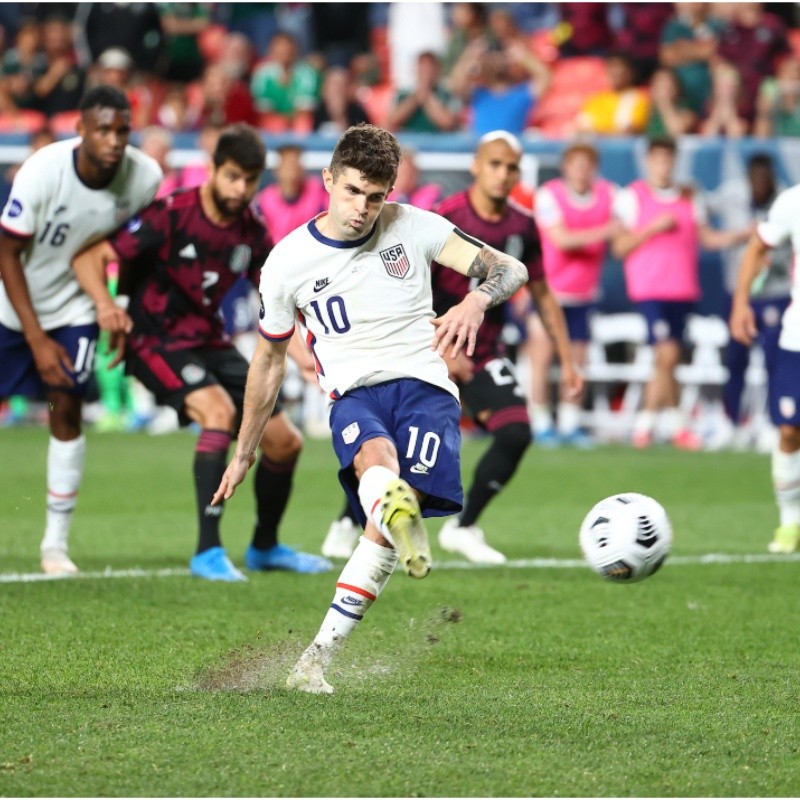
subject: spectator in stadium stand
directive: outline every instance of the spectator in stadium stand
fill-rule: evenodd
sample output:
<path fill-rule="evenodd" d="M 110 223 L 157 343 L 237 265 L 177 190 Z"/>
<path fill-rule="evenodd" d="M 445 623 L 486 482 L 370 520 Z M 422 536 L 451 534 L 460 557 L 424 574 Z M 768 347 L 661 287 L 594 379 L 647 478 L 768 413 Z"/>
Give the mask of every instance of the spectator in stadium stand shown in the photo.
<path fill-rule="evenodd" d="M 556 36 L 560 39 L 559 52 L 562 57 L 585 56 L 605 56 L 613 49 L 614 35 L 608 20 L 609 4 L 600 2 L 563 2 L 558 4 L 562 22 L 556 27 Z"/>
<path fill-rule="evenodd" d="M 586 363 L 589 323 L 599 298 L 602 269 L 609 242 L 621 228 L 612 213 L 616 186 L 598 175 L 599 156 L 595 147 L 587 142 L 577 141 L 567 146 L 561 157 L 561 177 L 546 182 L 538 190 L 536 196 L 536 220 L 542 243 L 544 273 L 551 291 L 563 310 L 567 325 L 573 362 L 581 369 Z M 537 313 L 528 316 L 528 338 L 526 346 L 531 376 L 532 427 L 536 444 L 547 448 L 563 444 L 586 448 L 593 443 L 580 424 L 582 397 L 568 397 L 562 388 L 555 427 L 550 410 L 550 372 L 556 348 Z"/>
<path fill-rule="evenodd" d="M 652 74 L 659 65 L 659 51 L 662 29 L 673 13 L 673 4 L 668 2 L 644 3 L 620 3 L 624 19 L 623 26 L 616 31 L 614 50 L 626 53 L 634 69 L 636 82 L 642 84 L 648 82 Z"/>
<path fill-rule="evenodd" d="M 274 182 L 270 184 L 258 195 L 256 200 L 273 238 L 276 243 L 297 227 L 306 223 L 328 207 L 328 196 L 321 179 L 307 174 L 302 162 L 303 150 L 301 146 L 293 144 L 277 147 L 278 161 L 274 171 Z"/>
<path fill-rule="evenodd" d="M 197 129 L 200 111 L 199 106 L 190 104 L 186 89 L 182 84 L 171 84 L 167 89 L 163 99 L 159 105 L 155 115 L 155 120 L 157 124 L 173 132 L 188 132 Z"/>
<path fill-rule="evenodd" d="M 76 110 L 83 95 L 86 79 L 85 71 L 77 64 L 70 23 L 62 16 L 48 16 L 42 24 L 42 45 L 48 67 L 47 72 L 39 77 L 33 84 L 33 91 L 37 99 L 38 108 L 49 116 L 65 111 Z"/>
<path fill-rule="evenodd" d="M 700 298 L 699 265 L 699 249 L 721 250 L 747 240 L 751 229 L 718 231 L 709 226 L 705 203 L 691 188 L 681 187 L 673 180 L 677 149 L 673 139 L 655 138 L 649 141 L 645 161 L 645 176 L 619 192 L 614 200 L 614 212 L 623 227 L 612 239 L 612 253 L 623 262 L 627 294 L 647 322 L 649 343 L 654 347 L 654 373 L 645 388 L 644 408 L 636 415 L 632 439 L 634 447 L 645 448 L 653 443 L 657 414 L 661 415 L 673 445 L 679 449 L 698 450 L 702 448 L 702 440 L 691 428 L 679 406 L 679 389 L 674 372 L 680 360 L 682 339 L 687 318 Z"/>
<path fill-rule="evenodd" d="M 166 64 L 163 75 L 167 80 L 187 83 L 198 79 L 202 74 L 205 62 L 198 43 L 198 37 L 211 23 L 212 4 L 191 2 L 158 3 L 164 37 L 164 49 Z"/>
<path fill-rule="evenodd" d="M 7 49 L 3 55 L 0 70 L 0 113 L 15 114 L 21 110 L 32 110 L 37 108 L 37 99 L 33 90 L 34 83 L 47 72 L 47 60 L 40 48 L 41 37 L 40 24 L 33 18 L 26 18 L 22 22 L 14 41 L 14 46 Z"/>
<path fill-rule="evenodd" d="M 755 153 L 749 158 L 746 176 L 723 182 L 709 197 L 709 208 L 716 216 L 724 230 L 739 229 L 751 225 L 754 233 L 758 223 L 767 219 L 770 208 L 779 192 L 786 188 L 778 180 L 772 158 L 767 153 Z M 752 287 L 750 303 L 753 310 L 757 334 L 756 341 L 763 349 L 769 387 L 775 364 L 782 317 L 791 300 L 792 248 L 788 242 L 767 251 L 763 273 Z M 723 389 L 723 399 L 728 425 L 721 427 L 715 442 L 716 448 L 731 445 L 745 445 L 741 437 L 745 432 L 739 427 L 741 420 L 741 403 L 751 348 L 732 338 L 728 344 L 726 355 L 729 378 Z M 744 244 L 728 249 L 723 254 L 723 278 L 726 295 L 726 318 L 730 312 L 732 298 L 735 291 L 745 250 Z"/>
<path fill-rule="evenodd" d="M 119 47 L 128 52 L 138 70 L 151 75 L 155 70 L 162 51 L 163 38 L 158 3 L 97 2 L 93 3 L 78 3 L 74 21 L 78 39 L 76 43 L 79 51 L 81 64 L 87 66 L 96 61 L 103 52 L 112 47 Z"/>
<path fill-rule="evenodd" d="M 749 128 L 748 120 L 739 113 L 741 95 L 744 90 L 738 69 L 728 62 L 718 61 L 712 69 L 712 95 L 708 112 L 700 127 L 700 132 L 702 136 L 737 138 L 747 135 Z"/>
<path fill-rule="evenodd" d="M 280 31 L 272 39 L 266 61 L 256 66 L 251 77 L 250 91 L 258 112 L 279 117 L 285 127 L 307 132 L 312 129 L 313 111 L 319 101 L 320 87 L 320 76 L 317 70 L 307 62 L 299 60 L 297 43 L 292 35 Z"/>
<path fill-rule="evenodd" d="M 247 37 L 256 53 L 262 53 L 266 51 L 270 42 L 278 29 L 276 14 L 277 3 L 271 2 L 237 2 L 220 4 L 217 11 L 221 18 L 223 23 L 231 33 L 243 34 Z"/>
<path fill-rule="evenodd" d="M 488 26 L 488 15 L 485 3 L 454 3 L 450 9 L 450 32 L 448 36 L 442 63 L 444 75 L 449 76 L 457 63 L 461 58 L 468 46 L 479 40 L 483 40 L 488 44 L 497 44 Z"/>
<path fill-rule="evenodd" d="M 712 65 L 717 53 L 719 39 L 725 27 L 725 22 L 711 14 L 710 4 L 699 2 L 681 2 L 675 4 L 675 15 L 667 21 L 662 30 L 659 54 L 661 65 L 674 70 L 689 108 L 702 117 L 707 112 L 712 92 Z"/>
<path fill-rule="evenodd" d="M 412 89 L 401 90 L 396 94 L 392 108 L 389 114 L 387 127 L 394 131 L 421 133 L 449 132 L 457 129 L 460 124 L 459 113 L 460 103 L 443 85 L 441 79 L 441 63 L 439 57 L 430 50 L 419 54 L 417 61 L 416 84 Z"/>
<path fill-rule="evenodd" d="M 90 74 L 93 83 L 98 83 L 114 86 L 125 93 L 131 105 L 132 124 L 133 130 L 140 130 L 150 123 L 153 112 L 153 96 L 148 86 L 134 76 L 134 64 L 129 54 L 121 48 L 110 48 L 101 54 L 94 68 Z"/>
<path fill-rule="evenodd" d="M 254 60 L 254 51 L 251 43 L 244 34 L 228 32 L 222 39 L 219 56 L 215 61 L 221 65 L 228 75 L 235 79 L 246 81 L 249 86 L 249 81 L 252 71 Z"/>
<path fill-rule="evenodd" d="M 694 130 L 698 123 L 698 116 L 692 109 L 682 93 L 681 85 L 676 75 L 672 70 L 662 67 L 654 72 L 650 82 L 650 112 L 645 132 L 649 137 L 662 136 L 678 137 Z"/>
<path fill-rule="evenodd" d="M 795 56 L 788 56 L 780 62 L 775 76 L 765 78 L 761 84 L 757 101 L 756 119 L 753 130 L 753 135 L 760 138 L 781 137 L 800 137 L 800 60 Z"/>
<path fill-rule="evenodd" d="M 522 135 L 536 101 L 545 92 L 551 81 L 551 71 L 534 53 L 519 41 L 512 42 L 507 47 L 489 45 L 486 39 L 480 37 L 469 45 L 450 75 L 451 89 L 467 106 L 470 132 L 479 136 L 498 128 L 516 135 Z"/>
<path fill-rule="evenodd" d="M 738 114 L 750 124 L 754 121 L 756 110 L 756 100 L 761 82 L 764 78 L 775 74 L 778 59 L 790 53 L 786 26 L 779 17 L 763 10 L 763 3 L 733 3 L 733 19 L 721 34 L 718 52 L 720 57 L 738 69 L 741 78 L 742 90 L 738 99 Z"/>
<path fill-rule="evenodd" d="M 334 66 L 325 70 L 319 102 L 314 111 L 313 120 L 313 131 L 323 135 L 339 136 L 349 127 L 358 123 L 370 121 L 366 110 L 357 99 L 355 93 L 356 88 L 349 68 Z"/>
<path fill-rule="evenodd" d="M 143 129 L 140 134 L 139 149 L 155 160 L 162 170 L 164 176 L 155 198 L 160 198 L 170 194 L 181 186 L 181 177 L 179 171 L 172 168 L 167 161 L 173 146 L 173 137 L 169 131 L 159 126 L 153 125 Z"/>
<path fill-rule="evenodd" d="M 371 48 L 369 16 L 367 13 L 353 13 L 354 9 L 352 3 L 323 2 L 309 4 L 311 19 L 311 46 L 313 51 L 321 56 L 325 64 L 329 66 L 348 67 L 356 54 L 369 52 Z"/>
<path fill-rule="evenodd" d="M 576 127 L 579 132 L 610 136 L 618 136 L 640 134 L 645 130 L 649 115 L 650 101 L 646 90 L 636 85 L 636 72 L 632 61 L 628 55 L 618 51 L 607 58 L 607 66 L 610 88 L 592 95 L 587 99 L 576 120 Z"/>
<path fill-rule="evenodd" d="M 200 86 L 200 90 L 202 103 L 199 110 L 198 119 L 199 124 L 211 123 L 219 127 L 237 123 L 257 124 L 258 116 L 248 86 L 243 81 L 236 79 L 227 72 L 223 65 L 216 63 L 210 63 L 204 68 Z"/>
<path fill-rule="evenodd" d="M 420 184 L 420 172 L 416 162 L 415 152 L 409 148 L 403 148 L 397 174 L 392 192 L 387 196 L 387 201 L 392 202 L 408 203 L 424 210 L 432 210 L 441 197 L 441 188 L 438 184 L 432 183 Z"/>

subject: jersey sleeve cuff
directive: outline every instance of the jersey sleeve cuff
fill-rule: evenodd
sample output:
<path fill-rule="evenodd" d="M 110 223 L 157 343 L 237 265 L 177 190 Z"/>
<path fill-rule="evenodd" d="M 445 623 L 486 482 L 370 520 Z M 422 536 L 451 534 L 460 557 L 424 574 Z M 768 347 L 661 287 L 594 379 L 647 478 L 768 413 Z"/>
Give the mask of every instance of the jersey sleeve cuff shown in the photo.
<path fill-rule="evenodd" d="M 281 333 L 272 333 L 265 331 L 260 325 L 258 330 L 261 336 L 269 341 L 276 342 L 280 342 L 285 341 L 293 335 L 295 328 L 294 323 L 288 331 Z"/>
<path fill-rule="evenodd" d="M 28 233 L 16 230 L 10 227 L 4 222 L 0 222 L 0 227 L 3 232 L 13 237 L 18 239 L 25 240 L 30 239 L 33 235 L 33 233 Z"/>

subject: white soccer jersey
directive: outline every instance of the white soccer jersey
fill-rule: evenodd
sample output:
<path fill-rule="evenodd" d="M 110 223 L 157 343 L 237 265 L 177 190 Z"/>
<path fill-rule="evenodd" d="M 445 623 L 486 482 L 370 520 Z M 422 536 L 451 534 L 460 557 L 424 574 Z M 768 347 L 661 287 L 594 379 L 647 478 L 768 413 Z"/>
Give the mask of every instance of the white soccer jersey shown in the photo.
<path fill-rule="evenodd" d="M 11 234 L 30 238 L 30 245 L 22 254 L 22 263 L 33 306 L 43 329 L 48 330 L 63 326 L 91 323 L 96 318 L 92 300 L 82 292 L 71 266 L 72 258 L 88 244 L 101 240 L 154 199 L 163 174 L 155 160 L 129 145 L 114 178 L 106 188 L 95 190 L 85 185 L 78 176 L 75 163 L 80 139 L 71 139 L 46 146 L 29 157 L 19 169 L 0 220 L 0 226 Z M 21 331 L 21 324 L 0 282 L 0 324 Z"/>
<path fill-rule="evenodd" d="M 787 242 L 791 243 L 794 256 L 794 262 L 792 270 L 791 302 L 783 316 L 779 346 L 785 350 L 800 351 L 800 273 L 796 267 L 800 256 L 800 184 L 780 192 L 775 200 L 766 219 L 757 225 L 757 234 L 765 244 L 771 247 L 776 247 Z"/>
<path fill-rule="evenodd" d="M 414 377 L 458 395 L 443 359 L 430 347 L 434 336 L 430 263 L 436 259 L 455 226 L 439 215 L 404 204 L 386 203 L 369 235 L 357 241 L 336 241 L 321 235 L 314 222 L 295 230 L 275 246 L 262 269 L 260 287 L 262 303 L 260 331 L 265 338 L 278 341 L 291 337 L 298 317 L 306 339 L 316 359 L 319 382 L 332 401 L 348 390 L 400 378 Z"/>

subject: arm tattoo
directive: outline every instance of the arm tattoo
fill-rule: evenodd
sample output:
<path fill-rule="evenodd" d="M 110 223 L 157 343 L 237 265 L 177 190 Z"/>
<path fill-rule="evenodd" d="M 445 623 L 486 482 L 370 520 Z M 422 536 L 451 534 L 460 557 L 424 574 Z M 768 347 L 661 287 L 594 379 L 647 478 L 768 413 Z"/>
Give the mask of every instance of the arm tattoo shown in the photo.
<path fill-rule="evenodd" d="M 527 280 L 528 276 L 525 267 L 515 259 L 494 249 L 484 246 L 479 252 L 470 266 L 468 272 L 468 276 L 486 279 L 476 290 L 487 295 L 490 300 L 489 307 L 494 307 L 509 299 Z"/>

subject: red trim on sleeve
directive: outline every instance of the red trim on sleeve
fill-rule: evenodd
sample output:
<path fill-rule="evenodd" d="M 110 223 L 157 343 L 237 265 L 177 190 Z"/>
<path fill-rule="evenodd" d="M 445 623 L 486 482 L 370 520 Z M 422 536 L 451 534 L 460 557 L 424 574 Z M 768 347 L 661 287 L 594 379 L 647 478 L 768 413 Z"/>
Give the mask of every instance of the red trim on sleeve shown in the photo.
<path fill-rule="evenodd" d="M 291 328 L 286 332 L 278 334 L 273 334 L 266 332 L 260 325 L 258 330 L 261 336 L 269 341 L 279 342 L 281 341 L 285 341 L 293 335 L 295 328 L 294 323 Z"/>

